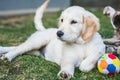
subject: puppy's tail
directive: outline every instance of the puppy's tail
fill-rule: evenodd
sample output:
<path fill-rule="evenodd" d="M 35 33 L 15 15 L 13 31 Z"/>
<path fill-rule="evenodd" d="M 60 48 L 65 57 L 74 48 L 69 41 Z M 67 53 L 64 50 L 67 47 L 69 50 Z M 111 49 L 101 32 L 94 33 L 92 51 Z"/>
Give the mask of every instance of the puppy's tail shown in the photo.
<path fill-rule="evenodd" d="M 44 28 L 42 21 L 43 14 L 46 8 L 47 7 L 50 0 L 47 0 L 39 7 L 38 8 L 36 11 L 34 19 L 34 23 L 37 30 L 41 31 L 45 30 L 45 26 Z"/>

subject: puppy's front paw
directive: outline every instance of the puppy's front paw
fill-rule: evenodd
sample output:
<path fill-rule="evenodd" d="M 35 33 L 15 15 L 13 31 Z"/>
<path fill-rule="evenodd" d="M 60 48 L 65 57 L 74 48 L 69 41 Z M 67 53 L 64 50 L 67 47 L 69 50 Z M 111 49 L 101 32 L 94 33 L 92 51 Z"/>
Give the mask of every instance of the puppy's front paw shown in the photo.
<path fill-rule="evenodd" d="M 72 78 L 73 76 L 73 75 L 64 71 L 60 71 L 58 74 L 59 77 L 63 79 L 68 79 L 68 80 Z"/>
<path fill-rule="evenodd" d="M 87 63 L 82 62 L 79 68 L 82 72 L 89 72 L 91 69 L 91 65 L 87 65 Z"/>

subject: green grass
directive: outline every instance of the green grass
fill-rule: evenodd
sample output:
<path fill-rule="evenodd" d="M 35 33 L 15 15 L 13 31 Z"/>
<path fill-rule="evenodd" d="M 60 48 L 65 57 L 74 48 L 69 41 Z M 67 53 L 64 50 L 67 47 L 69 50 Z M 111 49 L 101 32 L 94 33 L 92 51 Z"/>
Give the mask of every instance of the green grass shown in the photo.
<path fill-rule="evenodd" d="M 47 61 L 40 57 L 38 57 L 27 55 L 22 55 L 24 56 L 19 56 L 16 58 L 11 62 L 0 62 L 0 80 L 60 80 L 57 76 L 58 71 L 59 73 L 60 68 L 57 64 Z M 22 21 L 21 21 L 20 25 L 21 23 L 20 27 L 16 27 L 12 25 L 10 24 L 12 23 L 7 24 L 7 25 L 0 23 L 0 45 L 3 46 L 7 46 L 18 45 L 26 40 L 28 36 L 29 36 L 34 32 L 36 31 L 34 27 L 33 20 L 33 16 L 29 15 L 26 20 Z M 97 69 L 95 69 L 88 73 L 84 73 L 78 70 L 80 69 L 76 68 L 74 78 L 71 79 L 74 80 L 119 80 L 120 74 L 116 74 L 115 76 L 107 76 L 99 73 Z M 110 23 L 108 18 L 103 15 L 102 16 L 102 12 L 92 11 L 94 13 L 100 18 L 101 27 L 100 31 L 99 31 L 103 38 L 108 38 L 112 37 L 113 33 L 113 29 Z M 53 27 L 57 27 L 57 22 L 60 12 L 59 12 L 55 14 L 46 14 L 43 19 L 44 23 L 47 29 L 49 26 Z"/>

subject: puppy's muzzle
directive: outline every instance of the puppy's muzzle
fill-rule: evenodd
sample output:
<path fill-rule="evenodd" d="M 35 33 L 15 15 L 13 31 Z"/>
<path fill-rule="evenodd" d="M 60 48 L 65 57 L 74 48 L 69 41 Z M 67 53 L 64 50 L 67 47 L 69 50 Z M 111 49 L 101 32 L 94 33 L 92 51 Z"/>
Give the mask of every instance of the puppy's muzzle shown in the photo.
<path fill-rule="evenodd" d="M 57 36 L 59 37 L 61 37 L 65 34 L 61 31 L 57 31 Z"/>

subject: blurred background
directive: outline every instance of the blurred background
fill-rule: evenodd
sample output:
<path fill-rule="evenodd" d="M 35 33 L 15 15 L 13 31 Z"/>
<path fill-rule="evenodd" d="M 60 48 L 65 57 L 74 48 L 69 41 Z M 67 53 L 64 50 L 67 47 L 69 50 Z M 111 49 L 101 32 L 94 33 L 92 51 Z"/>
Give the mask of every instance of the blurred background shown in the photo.
<path fill-rule="evenodd" d="M 79 5 L 85 7 L 99 8 L 104 8 L 106 6 L 111 6 L 117 9 L 119 9 L 120 7 L 120 0 L 72 0 L 70 1 L 71 5 Z"/>
<path fill-rule="evenodd" d="M 34 13 L 37 7 L 41 5 L 44 1 L 45 0 L 0 0 L 0 16 L 5 16 L 14 15 L 23 14 Z M 51 0 L 51 1 L 47 10 L 47 11 L 51 11 L 51 12 L 60 10 L 65 8 L 69 6 L 75 5 L 79 5 L 85 7 L 98 8 L 102 8 L 108 5 L 109 5 L 117 9 L 119 9 L 120 5 L 120 0 Z"/>
<path fill-rule="evenodd" d="M 0 16 L 4 16 L 15 15 L 23 14 L 34 13 L 37 7 L 38 7 L 46 0 L 0 0 Z M 59 11 L 57 10 L 63 9 L 69 6 L 70 6 L 70 0 L 63 0 L 65 1 L 61 0 L 51 0 L 51 1 L 48 8 L 47 7 L 47 11 L 52 12 Z"/>

